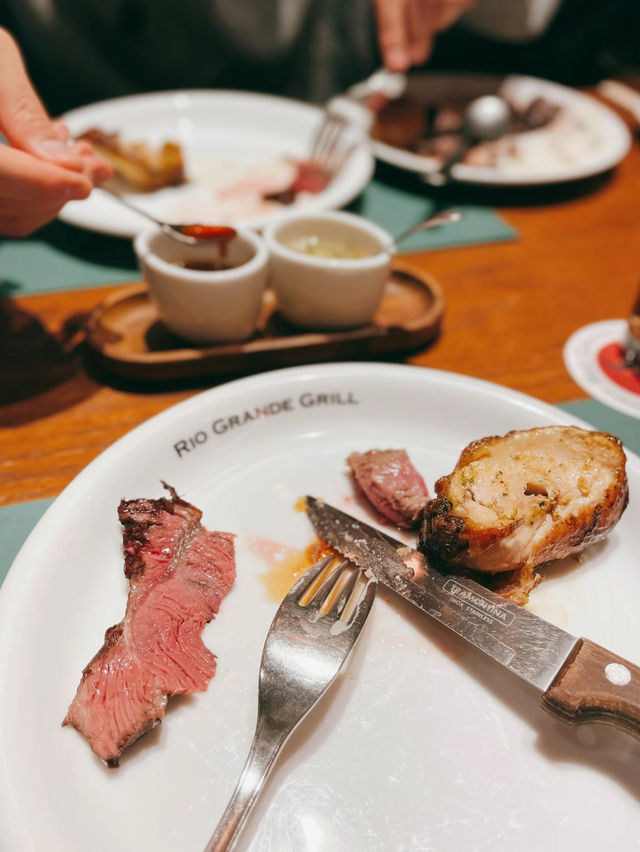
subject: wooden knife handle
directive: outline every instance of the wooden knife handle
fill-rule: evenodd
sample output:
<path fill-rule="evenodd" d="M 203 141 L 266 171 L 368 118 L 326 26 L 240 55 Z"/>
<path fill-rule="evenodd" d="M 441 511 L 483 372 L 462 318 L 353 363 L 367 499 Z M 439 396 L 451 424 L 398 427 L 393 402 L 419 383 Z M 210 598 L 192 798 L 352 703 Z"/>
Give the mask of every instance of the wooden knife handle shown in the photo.
<path fill-rule="evenodd" d="M 640 739 L 640 668 L 594 643 L 581 638 L 551 686 L 543 695 L 542 706 L 564 721 L 575 724 L 596 721 L 606 722 L 626 730 Z"/>

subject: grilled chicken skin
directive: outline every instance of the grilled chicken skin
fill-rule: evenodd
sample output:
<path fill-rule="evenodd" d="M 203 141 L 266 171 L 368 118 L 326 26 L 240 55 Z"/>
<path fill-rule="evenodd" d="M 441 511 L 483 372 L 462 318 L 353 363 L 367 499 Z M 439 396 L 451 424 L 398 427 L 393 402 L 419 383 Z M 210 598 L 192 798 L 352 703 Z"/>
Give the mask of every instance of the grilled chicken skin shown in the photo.
<path fill-rule="evenodd" d="M 488 437 L 474 442 L 464 449 L 453 472 L 437 481 L 435 486 L 436 496 L 425 507 L 420 533 L 419 549 L 429 557 L 435 557 L 447 564 L 490 574 L 515 572 L 510 579 L 498 583 L 496 590 L 518 603 L 524 603 L 537 580 L 533 568 L 543 563 L 577 553 L 605 536 L 618 521 L 628 502 L 625 457 L 620 440 L 609 434 L 572 427 L 551 426 L 511 432 L 503 437 Z"/>

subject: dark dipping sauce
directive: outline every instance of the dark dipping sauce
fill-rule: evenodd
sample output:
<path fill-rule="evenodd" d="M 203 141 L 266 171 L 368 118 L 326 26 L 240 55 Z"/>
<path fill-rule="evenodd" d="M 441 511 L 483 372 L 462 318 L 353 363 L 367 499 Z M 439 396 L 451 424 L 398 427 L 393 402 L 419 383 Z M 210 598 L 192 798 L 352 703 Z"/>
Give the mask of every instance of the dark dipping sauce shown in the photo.
<path fill-rule="evenodd" d="M 231 264 L 225 263 L 229 242 L 237 236 L 237 231 L 229 226 L 214 226 L 198 224 L 174 226 L 183 234 L 202 242 L 214 242 L 218 244 L 220 259 L 203 261 L 189 260 L 182 260 L 172 261 L 173 264 L 183 268 L 199 271 L 219 271 L 234 268 Z"/>
<path fill-rule="evenodd" d="M 198 271 L 218 271 L 231 269 L 235 267 L 220 260 L 208 260 L 204 261 L 190 260 L 177 260 L 172 262 L 172 264 L 182 268 Z"/>

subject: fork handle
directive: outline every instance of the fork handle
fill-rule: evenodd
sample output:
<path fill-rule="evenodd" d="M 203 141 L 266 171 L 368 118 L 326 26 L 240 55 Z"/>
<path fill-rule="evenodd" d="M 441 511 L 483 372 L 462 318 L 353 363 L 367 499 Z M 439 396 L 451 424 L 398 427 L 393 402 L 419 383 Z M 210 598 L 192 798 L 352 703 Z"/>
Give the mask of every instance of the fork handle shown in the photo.
<path fill-rule="evenodd" d="M 205 848 L 205 852 L 224 852 L 231 849 L 252 808 L 256 801 L 276 758 L 290 731 L 276 730 L 259 717 L 251 748 L 237 785 L 216 829 Z"/>

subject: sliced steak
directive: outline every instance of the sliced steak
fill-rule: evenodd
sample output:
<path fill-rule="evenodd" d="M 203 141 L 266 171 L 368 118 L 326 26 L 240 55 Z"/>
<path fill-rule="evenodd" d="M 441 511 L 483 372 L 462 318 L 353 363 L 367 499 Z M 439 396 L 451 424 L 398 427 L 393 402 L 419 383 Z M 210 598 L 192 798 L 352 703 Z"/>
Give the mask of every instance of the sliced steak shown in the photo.
<path fill-rule="evenodd" d="M 117 510 L 123 529 L 125 573 L 130 583 L 125 616 L 121 623 L 106 630 L 104 644 L 84 670 L 80 684 L 63 724 L 72 725 L 88 738 L 93 751 L 111 766 L 117 766 L 121 751 L 157 724 L 164 715 L 168 696 L 204 691 L 216 670 L 216 658 L 202 642 L 201 633 L 204 626 L 218 611 L 222 599 L 235 581 L 234 536 L 228 533 L 207 531 L 200 523 L 202 512 L 181 499 L 172 488 L 166 486 L 172 498 L 123 500 Z"/>
<path fill-rule="evenodd" d="M 426 505 L 420 532 L 419 548 L 425 555 L 450 565 L 492 574 L 512 572 L 493 581 L 495 590 L 519 603 L 524 603 L 537 580 L 534 568 L 543 563 L 577 553 L 605 536 L 618 521 L 628 502 L 628 488 L 625 470 L 625 457 L 620 440 L 609 434 L 572 427 L 551 426 L 512 432 L 503 437 L 490 437 L 473 442 L 463 451 L 453 472 L 437 481 L 435 488 L 437 496 Z"/>
<path fill-rule="evenodd" d="M 383 450 L 374 449 L 363 453 L 353 452 L 347 460 L 357 487 L 384 519 L 399 527 L 410 528 L 417 526 L 422 511 L 429 498 L 428 491 L 423 479 L 411 462 L 406 451 L 393 449 Z"/>

